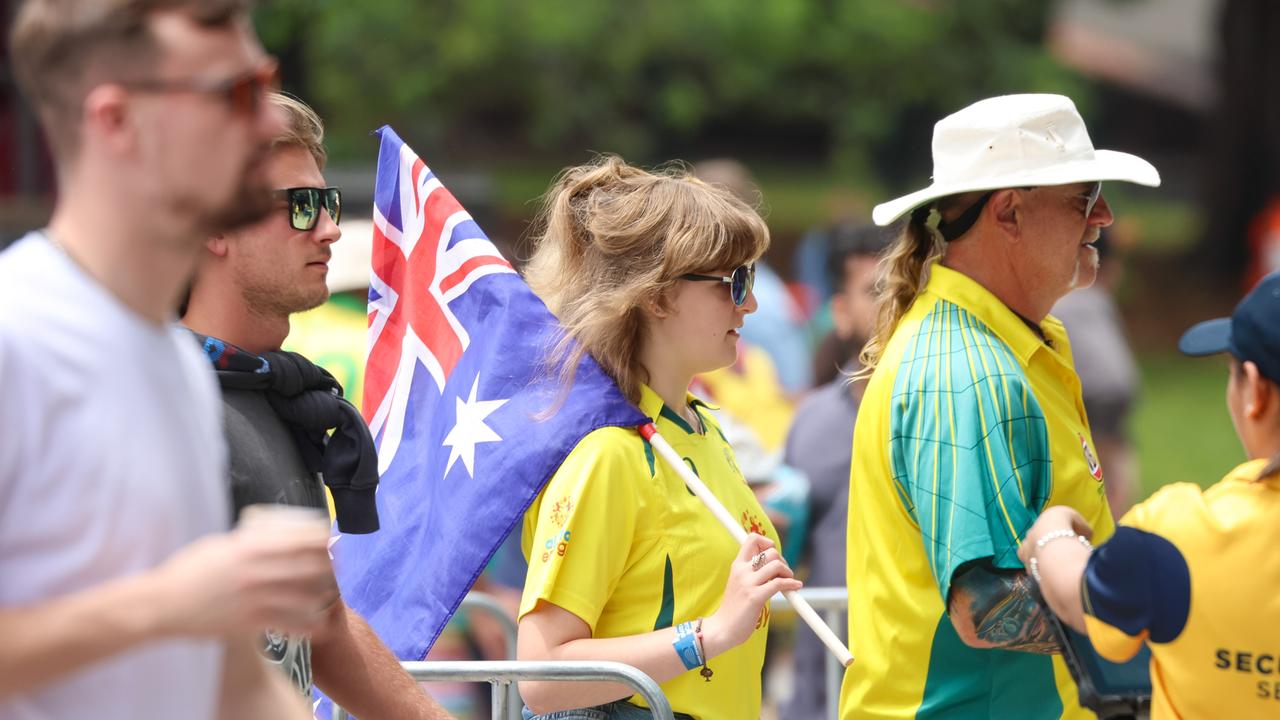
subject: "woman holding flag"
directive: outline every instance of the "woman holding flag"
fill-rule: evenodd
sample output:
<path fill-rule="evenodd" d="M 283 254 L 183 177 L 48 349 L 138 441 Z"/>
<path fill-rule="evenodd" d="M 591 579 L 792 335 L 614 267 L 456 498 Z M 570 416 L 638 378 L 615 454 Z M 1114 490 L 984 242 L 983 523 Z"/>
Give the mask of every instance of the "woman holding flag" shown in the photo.
<path fill-rule="evenodd" d="M 739 327 L 757 305 L 751 290 L 754 263 L 769 245 L 768 229 L 754 211 L 729 193 L 677 171 L 649 173 L 608 156 L 565 172 L 548 193 L 526 280 L 559 319 L 567 334 L 546 360 L 568 384 L 585 353 L 593 356 L 749 534 L 740 546 L 635 428 L 613 427 L 591 431 L 569 454 L 525 515 L 523 538 L 530 565 L 519 613 L 519 658 L 523 660 L 612 660 L 636 666 L 659 682 L 678 716 L 708 719 L 759 717 L 769 597 L 801 586 L 777 552 L 777 534 L 745 481 L 708 405 L 687 392 L 694 375 L 730 365 L 736 358 Z M 648 717 L 628 688 L 616 683 L 563 683 L 521 682 L 527 719 L 541 716 L 588 719 Z"/>

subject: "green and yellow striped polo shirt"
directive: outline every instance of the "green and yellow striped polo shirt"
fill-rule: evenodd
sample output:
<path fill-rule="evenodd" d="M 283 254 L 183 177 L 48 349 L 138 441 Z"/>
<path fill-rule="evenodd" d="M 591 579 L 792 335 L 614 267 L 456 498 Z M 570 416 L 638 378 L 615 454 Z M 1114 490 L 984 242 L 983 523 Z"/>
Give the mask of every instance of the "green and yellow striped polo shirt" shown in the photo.
<path fill-rule="evenodd" d="M 1040 326 L 1043 338 L 980 284 L 959 272 L 934 264 L 925 289 L 900 321 L 866 390 L 855 429 L 849 502 L 848 567 L 850 646 L 858 660 L 846 673 L 841 696 L 841 718 L 1072 718 L 1093 716 L 1078 706 L 1076 689 L 1060 658 L 1013 651 L 972 649 L 959 639 L 945 611 L 954 572 L 965 563 L 989 557 L 997 568 L 1021 569 L 1015 551 L 1037 514 L 1047 505 L 1065 504 L 1076 508 L 1094 526 L 1097 540 L 1105 540 L 1114 530 L 1064 327 L 1050 316 Z"/>

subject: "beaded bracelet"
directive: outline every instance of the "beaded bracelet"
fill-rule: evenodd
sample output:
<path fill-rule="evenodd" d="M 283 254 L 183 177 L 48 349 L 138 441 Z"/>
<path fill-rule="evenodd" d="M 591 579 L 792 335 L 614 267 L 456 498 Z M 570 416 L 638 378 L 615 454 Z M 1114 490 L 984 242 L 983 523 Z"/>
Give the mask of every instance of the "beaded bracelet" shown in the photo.
<path fill-rule="evenodd" d="M 1050 532 L 1039 538 L 1035 544 L 1035 551 L 1042 549 L 1045 545 L 1054 540 L 1064 538 L 1076 538 L 1084 548 L 1092 550 L 1093 547 L 1090 541 L 1086 537 L 1079 535 L 1072 530 L 1068 529 L 1058 529 Z M 1028 565 L 1030 573 L 1037 583 L 1042 582 L 1041 576 L 1038 569 L 1038 559 L 1033 552 Z"/>
<path fill-rule="evenodd" d="M 686 670 L 692 670 L 704 664 L 701 654 L 698 647 L 694 622 L 688 621 L 676 626 L 676 638 L 673 642 L 673 646 Z"/>
<path fill-rule="evenodd" d="M 708 657 L 705 648 L 705 644 L 702 631 L 703 618 L 699 617 L 697 621 L 695 629 L 695 634 L 701 655 L 702 659 L 702 667 L 700 674 L 706 682 L 710 682 L 713 672 L 707 664 Z"/>

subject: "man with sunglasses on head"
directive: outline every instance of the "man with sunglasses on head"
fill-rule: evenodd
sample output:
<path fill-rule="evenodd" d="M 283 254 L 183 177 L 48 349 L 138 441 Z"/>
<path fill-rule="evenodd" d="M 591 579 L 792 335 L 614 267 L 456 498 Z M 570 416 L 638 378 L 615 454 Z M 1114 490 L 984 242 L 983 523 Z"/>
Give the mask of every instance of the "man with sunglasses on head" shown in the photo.
<path fill-rule="evenodd" d="M 272 139 L 271 149 L 261 170 L 276 199 L 273 211 L 257 223 L 209 237 L 185 307 L 183 323 L 195 333 L 217 373 L 222 388 L 234 512 L 261 502 L 326 509 L 324 484 L 331 490 L 340 532 L 365 534 L 379 529 L 373 494 L 378 480 L 374 443 L 359 412 L 342 397 L 342 389 L 330 374 L 301 355 L 279 350 L 290 332 L 290 315 L 317 307 L 330 296 L 326 282 L 331 245 L 340 239 L 341 190 L 326 185 L 322 172 L 326 160 L 322 122 L 310 107 L 290 96 L 275 91 L 267 100 L 286 120 L 284 129 Z M 339 598 L 326 611 L 324 624 L 311 637 L 268 631 L 260 648 L 265 656 L 284 671 L 299 692 L 310 698 L 313 682 L 332 699 L 360 718 L 431 719 L 448 717 L 415 683 L 368 625 Z"/>
<path fill-rule="evenodd" d="M 228 532 L 225 456 L 215 381 L 190 334 L 173 324 L 174 310 L 208 236 L 259 218 L 268 210 L 258 168 L 281 121 L 263 102 L 275 70 L 252 32 L 245 4 L 236 0 L 27 0 L 16 13 L 9 44 L 15 76 L 41 120 L 53 157 L 60 191 L 48 228 L 27 235 L 0 256 L 0 639 L 0 719 L 307 718 L 308 707 L 258 658 L 251 641 L 264 625 L 304 633 L 315 629 L 337 594 L 323 520 L 276 532 L 266 520 Z"/>
<path fill-rule="evenodd" d="M 882 259 L 879 319 L 861 358 L 870 373 L 854 432 L 847 548 L 850 642 L 859 660 L 844 676 L 841 718 L 1086 718 L 1076 692 L 1016 551 L 1039 513 L 1050 504 L 1072 506 L 1094 527 L 1094 537 L 1105 541 L 1114 528 L 1065 329 L 1048 311 L 1067 291 L 1093 283 L 1098 267 L 1093 243 L 1113 219 L 1100 182 L 1116 180 L 1158 186 L 1157 170 L 1139 157 L 1093 148 L 1083 121 L 1070 99 L 1054 95 L 1013 95 L 983 100 L 937 122 L 933 138 L 934 180 L 930 187 L 875 207 L 872 218 L 880 226 L 905 218 L 900 235 Z"/>

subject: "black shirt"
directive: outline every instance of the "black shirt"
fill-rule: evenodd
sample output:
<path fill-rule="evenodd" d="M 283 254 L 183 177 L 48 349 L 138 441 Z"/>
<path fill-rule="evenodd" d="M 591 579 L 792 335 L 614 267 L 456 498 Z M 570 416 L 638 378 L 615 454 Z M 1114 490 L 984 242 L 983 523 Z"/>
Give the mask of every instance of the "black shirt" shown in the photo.
<path fill-rule="evenodd" d="M 275 415 L 262 391 L 223 389 L 224 418 L 229 454 L 230 480 L 235 518 L 246 506 L 259 503 L 280 504 L 328 509 L 321 477 L 307 471 L 289 427 Z M 312 686 L 311 650 L 309 638 L 288 636 L 267 629 L 261 651 L 269 662 L 280 667 L 299 691 L 309 698 Z"/>

